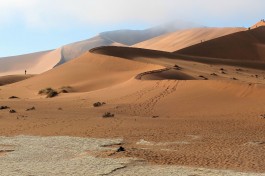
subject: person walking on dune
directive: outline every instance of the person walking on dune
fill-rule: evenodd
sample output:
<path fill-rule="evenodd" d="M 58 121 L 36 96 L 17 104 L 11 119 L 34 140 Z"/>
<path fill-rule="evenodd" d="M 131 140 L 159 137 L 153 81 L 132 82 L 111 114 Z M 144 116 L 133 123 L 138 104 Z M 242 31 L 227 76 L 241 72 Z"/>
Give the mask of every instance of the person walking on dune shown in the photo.
<path fill-rule="evenodd" d="M 25 76 L 27 74 L 27 70 L 25 70 Z"/>

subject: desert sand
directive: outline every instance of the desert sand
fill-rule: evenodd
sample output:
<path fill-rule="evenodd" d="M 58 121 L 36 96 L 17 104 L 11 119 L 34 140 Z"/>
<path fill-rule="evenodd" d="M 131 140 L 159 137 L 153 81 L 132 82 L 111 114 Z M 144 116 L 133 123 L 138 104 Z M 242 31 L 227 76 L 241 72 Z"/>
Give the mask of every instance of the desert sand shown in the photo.
<path fill-rule="evenodd" d="M 7 106 L 0 111 L 0 136 L 5 136 L 0 138 L 0 159 L 6 173 L 15 175 L 20 172 L 25 175 L 40 174 L 70 175 L 74 172 L 78 175 L 89 173 L 96 175 L 248 175 L 264 175 L 265 169 L 264 159 L 265 155 L 265 113 L 264 109 L 265 83 L 265 65 L 261 49 L 258 56 L 252 47 L 262 49 L 263 37 L 264 31 L 262 27 L 250 31 L 238 32 L 190 47 L 186 51 L 202 46 L 199 51 L 203 51 L 204 46 L 211 46 L 217 55 L 201 55 L 194 52 L 168 52 L 121 46 L 107 46 L 95 48 L 72 60 L 43 73 L 27 79 L 7 82 L 5 77 L 0 78 L 0 106 Z M 52 98 L 38 94 L 40 90 L 50 87 L 58 91 L 64 87 L 68 90 Z M 242 53 L 237 50 L 236 40 L 247 39 L 247 44 Z M 219 40 L 234 51 L 233 53 L 225 47 L 218 47 Z M 97 102 L 104 102 L 99 108 L 92 105 Z M 114 116 L 107 118 L 101 116 L 108 112 Z M 126 150 L 121 152 L 116 151 L 121 145 Z M 258 42 L 255 46 L 251 47 L 253 40 Z M 28 168 L 24 167 L 26 162 L 32 165 Z M 209 45 L 216 40 L 218 44 Z M 223 57 L 220 53 L 233 58 Z M 245 58 L 252 53 L 251 59 Z M 46 155 L 54 157 L 38 157 Z M 244 52 L 249 53 L 246 57 Z"/>

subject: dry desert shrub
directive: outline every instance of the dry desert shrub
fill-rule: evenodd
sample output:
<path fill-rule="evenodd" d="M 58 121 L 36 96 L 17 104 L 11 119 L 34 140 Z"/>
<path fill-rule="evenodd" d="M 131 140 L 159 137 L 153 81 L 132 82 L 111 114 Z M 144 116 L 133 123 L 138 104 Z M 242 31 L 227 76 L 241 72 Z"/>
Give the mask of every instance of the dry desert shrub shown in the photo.
<path fill-rule="evenodd" d="M 58 89 L 58 93 L 67 93 L 72 92 L 72 87 L 70 86 L 64 86 Z"/>
<path fill-rule="evenodd" d="M 97 102 L 93 104 L 94 107 L 98 107 L 102 106 L 106 104 L 105 102 Z"/>
<path fill-rule="evenodd" d="M 33 111 L 37 109 L 33 106 L 33 107 L 26 109 L 26 111 Z"/>
<path fill-rule="evenodd" d="M 16 111 L 12 109 L 8 112 L 12 113 L 16 113 Z"/>
<path fill-rule="evenodd" d="M 47 89 L 43 89 L 39 91 L 39 94 L 42 95 L 46 95 L 46 98 L 52 98 L 58 95 L 58 92 L 55 90 L 51 88 L 45 88 Z"/>
<path fill-rule="evenodd" d="M 0 106 L 0 110 L 10 109 L 10 107 L 6 106 Z"/>
<path fill-rule="evenodd" d="M 8 98 L 10 99 L 20 99 L 16 96 L 12 96 L 10 97 Z"/>
<path fill-rule="evenodd" d="M 107 112 L 105 113 L 104 113 L 102 117 L 105 118 L 115 117 L 113 116 L 115 115 L 109 112 Z"/>

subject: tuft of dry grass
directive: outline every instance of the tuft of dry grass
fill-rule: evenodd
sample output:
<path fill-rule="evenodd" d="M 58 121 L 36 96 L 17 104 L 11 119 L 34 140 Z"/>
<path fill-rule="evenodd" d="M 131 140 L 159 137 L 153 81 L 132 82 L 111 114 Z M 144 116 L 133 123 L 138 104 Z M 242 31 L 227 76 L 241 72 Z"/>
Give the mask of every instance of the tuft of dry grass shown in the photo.
<path fill-rule="evenodd" d="M 109 112 L 105 112 L 107 113 L 104 113 L 102 117 L 104 118 L 108 118 L 116 116 L 115 115 Z"/>
<path fill-rule="evenodd" d="M 46 98 L 52 98 L 58 95 L 58 92 L 55 90 L 51 88 L 45 88 L 47 89 L 43 89 L 38 92 L 38 94 L 42 95 L 46 95 Z"/>
<path fill-rule="evenodd" d="M 58 93 L 69 93 L 73 91 L 71 86 L 64 86 L 58 89 Z"/>
<path fill-rule="evenodd" d="M 93 104 L 94 107 L 98 107 L 102 106 L 106 104 L 105 102 L 97 102 Z"/>

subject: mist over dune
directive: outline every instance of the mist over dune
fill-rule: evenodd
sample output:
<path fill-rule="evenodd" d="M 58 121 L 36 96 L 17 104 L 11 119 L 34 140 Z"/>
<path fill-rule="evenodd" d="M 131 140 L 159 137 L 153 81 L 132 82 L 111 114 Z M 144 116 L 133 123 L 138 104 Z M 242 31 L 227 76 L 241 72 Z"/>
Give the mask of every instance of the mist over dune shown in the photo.
<path fill-rule="evenodd" d="M 151 28 L 144 30 L 120 30 L 100 33 L 99 35 L 93 38 L 75 43 L 67 45 L 63 47 L 63 53 L 62 51 L 63 60 L 66 61 L 70 60 L 79 56 L 91 49 L 94 48 L 102 46 L 112 46 L 110 45 L 119 46 L 130 46 L 149 39 L 168 33 L 176 31 L 183 29 L 198 27 L 200 25 L 194 23 L 179 21 L 175 21 L 161 25 Z"/>

